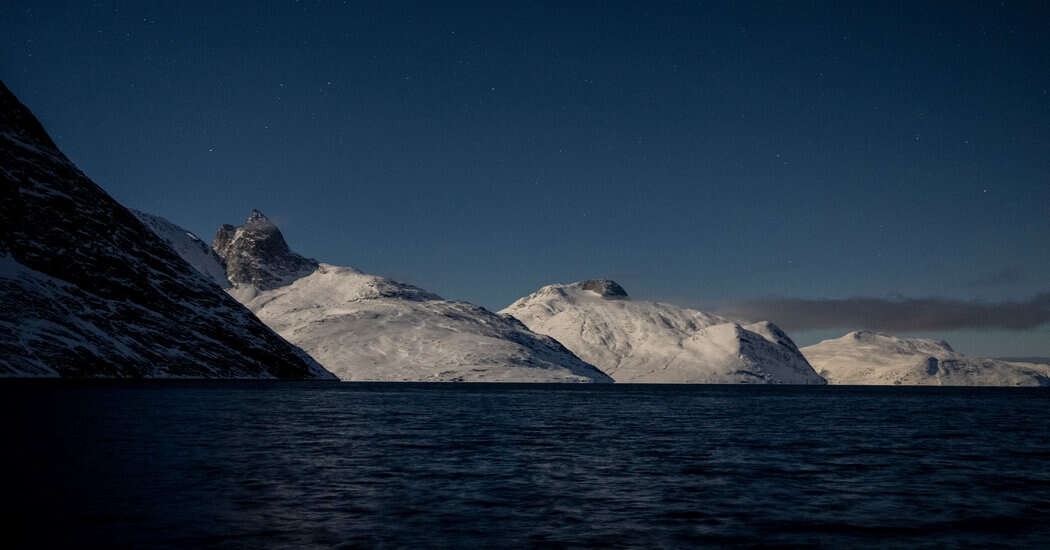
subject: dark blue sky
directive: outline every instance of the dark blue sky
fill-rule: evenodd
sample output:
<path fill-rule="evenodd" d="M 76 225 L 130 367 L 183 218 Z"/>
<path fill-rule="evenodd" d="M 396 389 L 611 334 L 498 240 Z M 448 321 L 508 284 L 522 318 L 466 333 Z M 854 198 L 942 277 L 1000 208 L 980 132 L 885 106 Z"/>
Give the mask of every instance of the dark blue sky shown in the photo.
<path fill-rule="evenodd" d="M 93 179 L 125 205 L 160 214 L 210 239 L 219 223 L 238 223 L 255 207 L 279 222 L 293 248 L 321 260 L 394 277 L 496 309 L 544 284 L 598 277 L 616 278 L 634 296 L 711 309 L 768 298 L 942 298 L 959 301 L 1019 301 L 1050 289 L 1050 14 L 1045 3 L 990 2 L 980 7 L 914 3 L 714 3 L 530 5 L 324 2 L 223 3 L 15 2 L 0 8 L 0 77 L 38 116 L 63 150 Z M 971 353 L 1050 355 L 1050 328 L 930 332 Z M 801 343 L 844 330 L 794 331 Z"/>

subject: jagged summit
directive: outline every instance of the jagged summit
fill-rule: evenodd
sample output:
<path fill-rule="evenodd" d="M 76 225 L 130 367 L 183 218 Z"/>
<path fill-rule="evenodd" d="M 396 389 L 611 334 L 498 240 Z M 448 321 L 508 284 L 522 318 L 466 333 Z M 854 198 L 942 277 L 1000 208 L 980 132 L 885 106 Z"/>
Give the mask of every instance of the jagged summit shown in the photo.
<path fill-rule="evenodd" d="M 240 226 L 225 224 L 219 228 L 212 244 L 213 250 L 225 261 L 229 280 L 236 285 L 250 285 L 260 290 L 268 290 L 285 285 L 316 270 L 319 264 L 316 260 L 306 258 L 291 251 L 278 227 L 273 223 L 259 210 L 253 209 L 244 223 Z"/>
<path fill-rule="evenodd" d="M 628 295 L 621 285 L 612 280 L 600 279 L 592 279 L 573 283 L 573 286 L 577 286 L 581 289 L 591 291 L 596 293 L 604 298 L 611 299 L 627 299 Z"/>

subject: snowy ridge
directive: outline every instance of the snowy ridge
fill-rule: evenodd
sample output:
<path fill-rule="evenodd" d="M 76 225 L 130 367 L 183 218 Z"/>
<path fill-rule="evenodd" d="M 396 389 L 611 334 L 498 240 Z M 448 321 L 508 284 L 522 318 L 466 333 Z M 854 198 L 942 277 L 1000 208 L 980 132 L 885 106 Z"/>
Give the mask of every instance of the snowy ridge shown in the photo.
<path fill-rule="evenodd" d="M 302 351 L 284 341 L 181 257 L 166 243 L 86 177 L 63 156 L 31 113 L 0 83 L 0 299 L 0 376 L 298 378 L 331 378 L 327 372 Z"/>
<path fill-rule="evenodd" d="M 766 383 L 823 384 L 824 380 L 814 372 L 793 342 L 776 326 L 767 322 L 742 325 L 720 316 L 667 304 L 631 300 L 621 286 L 612 281 L 591 280 L 567 284 L 548 285 L 517 301 L 500 312 L 516 318 L 532 330 L 555 338 L 583 359 L 599 367 L 618 382 L 685 383 Z"/>
<path fill-rule="evenodd" d="M 291 342 L 299 346 L 342 380 L 386 381 L 581 382 L 611 382 L 608 377 L 592 365 L 585 363 L 550 337 L 534 334 L 519 322 L 465 302 L 448 301 L 426 290 L 353 269 L 320 263 L 306 276 L 293 270 L 288 283 L 263 289 L 244 279 L 229 291 L 268 325 Z M 234 226 L 223 226 L 214 247 L 220 253 L 240 256 L 243 265 L 264 266 L 295 264 L 273 254 L 266 260 L 252 256 L 259 250 L 275 251 L 282 247 L 266 243 L 264 239 L 283 239 L 276 227 L 250 241 L 230 242 L 222 241 Z M 266 217 L 254 210 L 252 216 L 259 225 Z"/>
<path fill-rule="evenodd" d="M 219 255 L 213 251 L 209 245 L 194 234 L 164 218 L 133 209 L 129 209 L 142 223 L 163 239 L 185 260 L 198 271 L 208 277 L 221 288 L 227 289 L 233 286 L 227 277 L 225 263 Z"/>
<path fill-rule="evenodd" d="M 1033 364 L 1020 364 L 992 359 L 968 357 L 955 351 L 945 342 L 919 338 L 904 338 L 871 331 L 854 331 L 836 339 L 830 339 L 801 349 L 803 353 L 818 372 L 833 384 L 858 385 L 934 385 L 957 386 L 1050 386 L 1050 368 L 1040 368 Z"/>

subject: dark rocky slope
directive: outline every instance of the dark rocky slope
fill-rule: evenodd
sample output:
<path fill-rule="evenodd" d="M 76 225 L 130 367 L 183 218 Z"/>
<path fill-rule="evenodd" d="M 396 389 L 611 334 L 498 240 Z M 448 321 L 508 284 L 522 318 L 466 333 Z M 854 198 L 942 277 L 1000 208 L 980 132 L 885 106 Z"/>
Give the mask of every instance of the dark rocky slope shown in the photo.
<path fill-rule="evenodd" d="M 299 255 L 291 251 L 278 228 L 258 210 L 253 210 L 245 223 L 239 226 L 225 224 L 220 227 L 212 244 L 213 250 L 225 261 L 227 276 L 231 282 L 241 285 L 250 284 L 260 290 L 270 290 L 290 283 L 299 278 L 313 273 L 318 267 L 318 262 Z"/>
<path fill-rule="evenodd" d="M 0 304 L 0 376 L 165 377 L 331 378 L 330 374 L 299 349 L 284 341 L 229 295 L 183 260 L 162 240 L 88 178 L 62 154 L 30 111 L 0 82 Z"/>

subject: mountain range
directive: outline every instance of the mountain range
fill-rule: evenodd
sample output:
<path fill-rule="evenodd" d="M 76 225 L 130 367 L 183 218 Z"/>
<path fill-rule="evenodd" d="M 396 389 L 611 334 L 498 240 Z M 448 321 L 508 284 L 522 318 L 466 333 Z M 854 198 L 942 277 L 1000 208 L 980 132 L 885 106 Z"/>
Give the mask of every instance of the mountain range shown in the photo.
<path fill-rule="evenodd" d="M 426 381 L 951 385 L 1050 385 L 1050 366 L 1043 362 L 965 357 L 945 342 L 860 331 L 800 349 L 770 321 L 746 322 L 670 304 L 633 300 L 617 282 L 600 278 L 545 286 L 496 313 L 466 302 L 450 300 L 413 285 L 308 258 L 291 250 L 277 225 L 255 209 L 241 225 L 220 225 L 212 244 L 160 216 L 124 208 L 90 180 L 63 155 L 34 116 L 0 82 L 0 301 L 0 376 L 258 378 Z"/>
<path fill-rule="evenodd" d="M 392 381 L 585 382 L 611 382 L 610 378 L 551 338 L 533 333 L 514 319 L 465 302 L 446 300 L 433 292 L 347 267 L 329 265 L 302 256 L 290 250 L 279 228 L 256 209 L 240 226 L 222 225 L 217 232 L 213 245 L 216 256 L 208 259 L 202 270 L 213 272 L 225 266 L 231 294 L 286 339 L 302 348 L 342 380 Z M 178 230 L 169 233 L 173 239 L 188 239 L 188 231 Z"/>
<path fill-rule="evenodd" d="M 546 287 L 497 314 L 470 303 L 446 300 L 432 292 L 348 267 L 333 266 L 300 256 L 289 248 L 278 227 L 255 209 L 241 226 L 221 225 L 211 246 L 218 256 L 208 258 L 202 271 L 213 273 L 225 265 L 231 293 L 278 333 L 299 346 L 343 380 L 422 381 L 597 381 L 687 383 L 823 383 L 787 335 L 770 323 L 739 324 L 717 316 L 664 304 L 632 301 L 616 282 L 596 280 Z M 571 335 L 579 330 L 557 330 L 558 324 L 537 323 L 535 311 L 550 310 L 550 303 L 539 304 L 542 296 L 562 296 L 561 313 L 570 305 L 579 308 L 573 319 L 589 326 L 589 338 L 579 339 Z M 189 240 L 176 248 L 196 251 L 192 234 L 173 225 L 165 238 Z M 611 362 L 606 354 L 622 353 L 625 348 L 630 351 Z M 598 329 L 594 320 L 605 313 Z"/>

